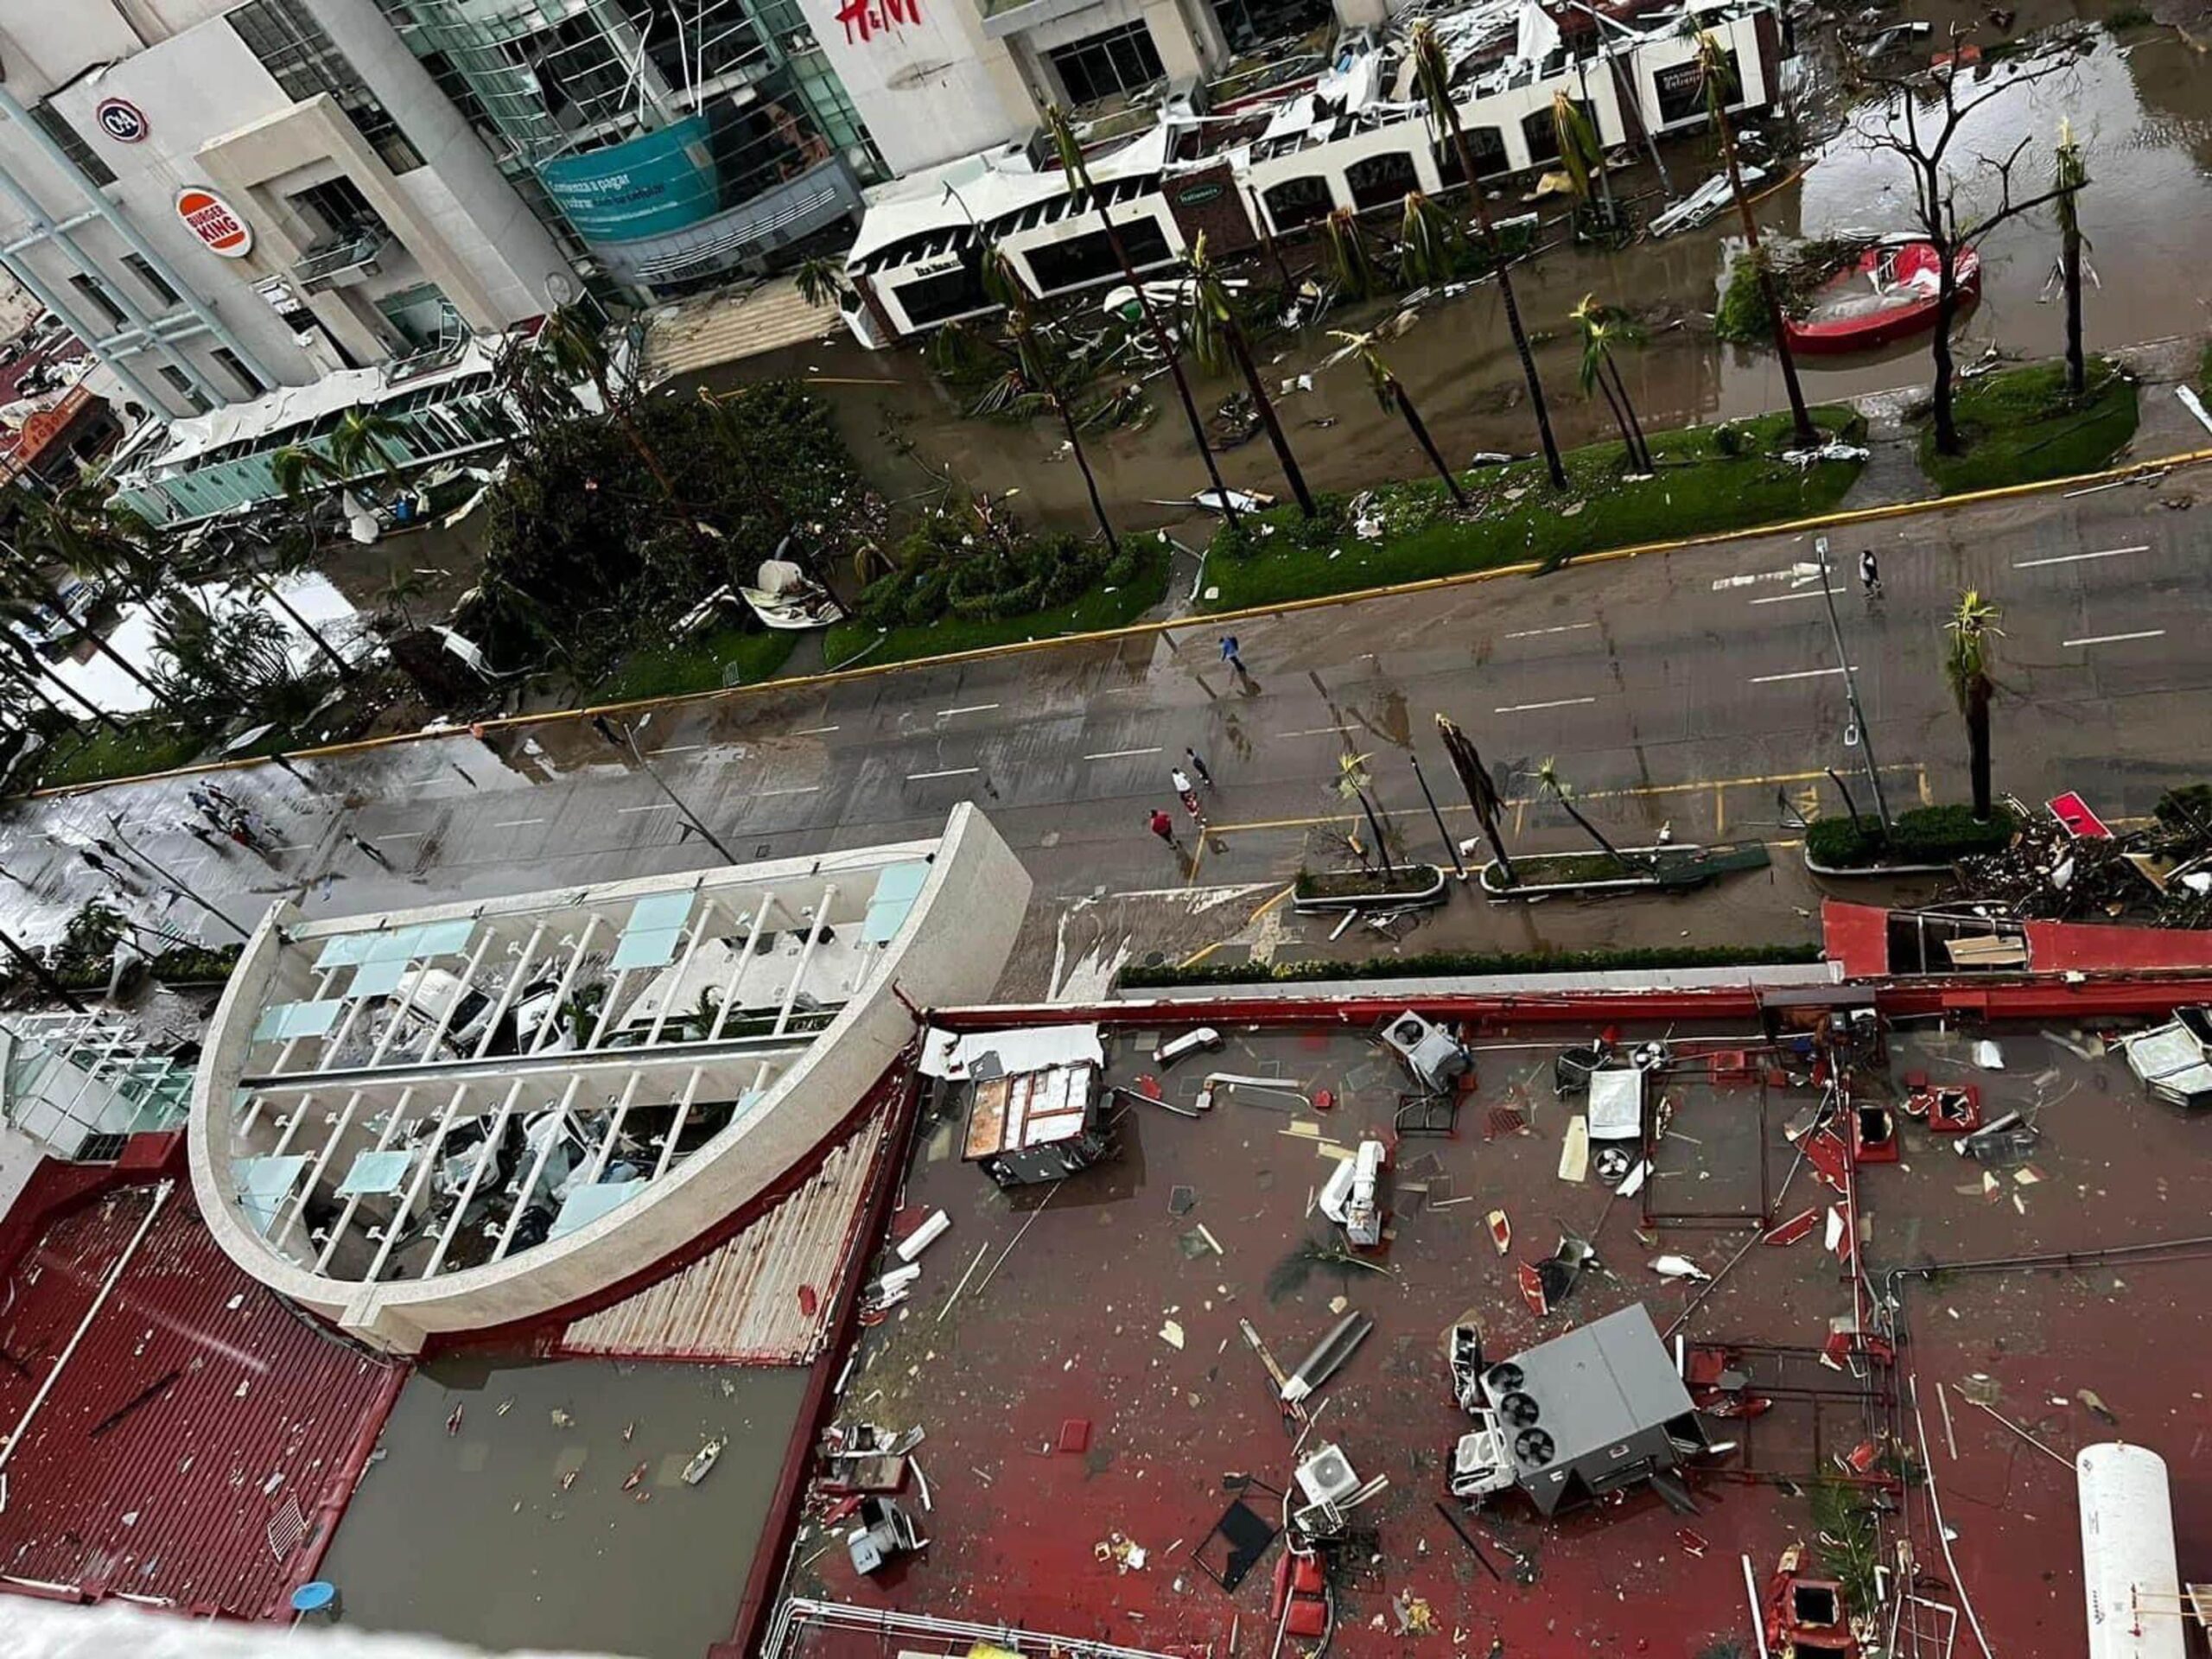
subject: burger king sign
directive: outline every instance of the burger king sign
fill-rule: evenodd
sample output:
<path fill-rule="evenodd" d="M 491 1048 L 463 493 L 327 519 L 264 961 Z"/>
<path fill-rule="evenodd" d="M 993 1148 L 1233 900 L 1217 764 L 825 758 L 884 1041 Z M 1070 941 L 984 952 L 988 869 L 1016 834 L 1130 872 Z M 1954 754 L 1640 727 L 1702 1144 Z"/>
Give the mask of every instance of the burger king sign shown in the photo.
<path fill-rule="evenodd" d="M 205 187 L 187 187 L 177 192 L 175 209 L 186 225 L 211 251 L 224 258 L 241 258 L 251 251 L 252 233 L 250 226 L 220 195 Z"/>

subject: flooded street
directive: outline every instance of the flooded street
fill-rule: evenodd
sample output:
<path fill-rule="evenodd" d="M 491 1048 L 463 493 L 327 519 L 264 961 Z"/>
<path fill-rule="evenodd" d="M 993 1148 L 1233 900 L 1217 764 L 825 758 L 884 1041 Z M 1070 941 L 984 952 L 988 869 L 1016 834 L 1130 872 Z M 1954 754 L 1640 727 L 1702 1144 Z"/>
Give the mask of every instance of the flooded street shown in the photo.
<path fill-rule="evenodd" d="M 2207 320 L 2194 273 L 2212 263 L 2212 60 L 2166 28 L 2140 28 L 2118 41 L 2098 25 L 2080 25 L 2086 47 L 2050 77 L 2003 94 L 1965 126 L 1956 142 L 1965 216 L 1991 184 L 1973 157 L 2005 155 L 2023 137 L 2033 141 L 2017 169 L 2016 194 L 2044 189 L 2062 118 L 2082 142 L 2092 176 L 2080 208 L 2097 279 L 2085 302 L 2087 344 L 2099 350 L 2201 329 Z M 1642 419 L 1661 428 L 1777 408 L 1784 397 L 1772 355 L 1716 344 L 1708 321 L 1738 234 L 1730 214 L 1700 230 L 1610 254 L 1554 246 L 1516 270 L 1516 287 L 1562 442 L 1610 437 L 1610 416 L 1580 392 L 1566 313 L 1586 294 L 1634 310 L 1649 332 L 1649 345 L 1619 358 Z M 944 472 L 970 490 L 1020 489 L 1033 508 L 1064 524 L 1088 518 L 1080 477 L 1048 422 L 1023 428 L 961 417 L 957 398 L 932 380 L 916 350 L 870 353 L 843 337 L 728 365 L 704 377 L 714 386 L 797 373 L 828 400 L 872 480 L 893 498 L 934 497 Z M 1386 353 L 1449 459 L 1535 446 L 1495 287 L 1423 306 L 1420 324 Z M 1288 439 L 1316 488 L 1353 490 L 1379 476 L 1415 475 L 1423 463 L 1400 417 L 1378 410 L 1356 365 L 1323 370 L 1328 328 L 1364 327 L 1392 309 L 1381 302 L 1332 315 L 1319 327 L 1268 346 L 1274 382 L 1312 372 L 1314 389 L 1286 396 L 1281 408 Z M 1815 90 L 1802 111 L 1812 146 L 1802 175 L 1762 199 L 1758 212 L 1767 230 L 1792 236 L 1906 228 L 1911 219 L 1904 162 L 1868 142 L 1885 110 Z M 2063 347 L 2063 304 L 2046 287 L 2056 261 L 2056 228 L 2044 209 L 2003 226 L 1984 246 L 1984 296 L 1959 333 L 1962 363 L 1993 346 L 2018 358 L 2052 357 Z M 1168 524 L 1185 515 L 1154 503 L 1184 498 L 1205 481 L 1166 381 L 1151 384 L 1154 417 L 1146 429 L 1101 435 L 1088 446 L 1111 509 L 1129 527 Z M 1929 372 L 1924 337 L 1875 355 L 1802 362 L 1807 395 L 1820 401 L 1921 385 Z M 1230 485 L 1282 493 L 1281 478 L 1264 440 L 1253 440 L 1224 457 Z M 1712 170 L 1702 143 L 1675 142 L 1662 152 L 1678 190 L 1687 193 Z M 1883 62 L 1884 71 L 1907 72 L 1942 44 L 1947 10 L 1916 8 L 1935 24 L 1930 38 Z M 1197 376 L 1194 390 L 1208 413 L 1234 389 L 1230 376 Z M 1657 190 L 1649 162 L 1613 175 L 1624 196 Z M 1974 99 L 2012 73 L 1998 63 L 1960 95 Z"/>
<path fill-rule="evenodd" d="M 690 1659 L 728 1638 L 807 1381 L 804 1370 L 568 1361 L 495 1365 L 451 1359 L 429 1363 L 408 1382 L 321 1570 L 340 1589 L 349 1625 L 434 1633 L 498 1651 L 523 1649 Z M 726 1437 L 726 1447 L 699 1485 L 685 1485 L 682 1471 L 709 1437 Z"/>

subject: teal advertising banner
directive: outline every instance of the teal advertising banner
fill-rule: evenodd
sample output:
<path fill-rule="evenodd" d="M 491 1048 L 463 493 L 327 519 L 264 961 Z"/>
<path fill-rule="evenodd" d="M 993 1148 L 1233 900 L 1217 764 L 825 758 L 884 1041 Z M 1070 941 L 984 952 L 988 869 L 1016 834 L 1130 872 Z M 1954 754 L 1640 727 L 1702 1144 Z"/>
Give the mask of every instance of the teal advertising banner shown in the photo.
<path fill-rule="evenodd" d="M 719 208 L 716 168 L 708 144 L 708 123 L 704 115 L 696 115 L 619 144 L 546 162 L 537 169 L 545 188 L 579 233 L 593 241 L 632 241 L 680 230 L 713 215 Z"/>

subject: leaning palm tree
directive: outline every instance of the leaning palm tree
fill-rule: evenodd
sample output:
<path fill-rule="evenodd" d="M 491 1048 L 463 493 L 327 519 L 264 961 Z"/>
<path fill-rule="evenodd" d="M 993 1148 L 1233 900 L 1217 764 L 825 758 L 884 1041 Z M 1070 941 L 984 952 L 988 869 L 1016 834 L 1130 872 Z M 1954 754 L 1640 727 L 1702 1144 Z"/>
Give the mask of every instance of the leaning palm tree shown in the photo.
<path fill-rule="evenodd" d="M 113 715 L 58 676 L 51 674 L 30 641 L 14 626 L 0 626 L 0 645 L 12 656 L 11 676 L 31 689 L 58 712 L 65 713 L 48 688 L 59 690 L 97 723 L 120 735 L 124 728 Z M 67 715 L 73 722 L 78 716 Z"/>
<path fill-rule="evenodd" d="M 1328 360 L 1332 364 L 1356 358 L 1366 373 L 1371 391 L 1382 411 L 1399 413 L 1457 505 L 1464 508 L 1469 504 L 1465 491 L 1439 450 L 1414 403 L 1379 352 L 1378 341 L 1404 332 L 1412 314 L 1402 313 L 1379 328 L 1363 333 L 1331 331 L 1331 337 L 1342 344 Z"/>
<path fill-rule="evenodd" d="M 1388 848 L 1386 836 L 1371 798 L 1372 778 L 1366 768 L 1367 756 L 1347 753 L 1338 757 L 1339 772 L 1332 786 L 1341 799 L 1357 801 L 1370 828 L 1376 856 L 1387 875 L 1396 874 Z"/>
<path fill-rule="evenodd" d="M 1554 488 L 1563 492 L 1569 485 L 1552 428 L 1543 391 L 1521 316 L 1507 259 L 1491 219 L 1450 86 L 1448 60 L 1429 18 L 1416 22 L 1411 35 L 1411 51 L 1421 92 L 1432 127 L 1452 142 L 1489 256 L 1496 271 L 1503 308 L 1527 385 L 1548 475 Z"/>
<path fill-rule="evenodd" d="M 1737 88 L 1730 56 L 1709 31 L 1686 22 L 1696 42 L 1696 55 L 1708 118 L 1719 140 L 1730 187 L 1763 301 L 1790 407 L 1795 440 L 1801 449 L 1813 448 L 1819 441 L 1801 385 L 1771 267 L 1762 246 L 1757 219 L 1745 189 L 1726 105 Z"/>
<path fill-rule="evenodd" d="M 987 244 L 982 255 L 982 275 L 986 292 L 1004 308 L 1021 378 L 1041 393 L 1060 418 L 1070 450 L 1083 476 L 1095 518 L 1108 547 L 1118 556 L 1121 550 L 1086 451 L 1069 399 L 1062 391 L 1038 336 L 1029 294 L 1020 273 L 995 245 Z"/>
<path fill-rule="evenodd" d="M 1209 251 L 1203 232 L 1185 259 L 1188 276 L 1190 334 L 1193 351 L 1202 363 L 1213 370 L 1232 362 L 1243 375 L 1258 415 L 1302 514 L 1310 520 L 1319 511 L 1260 377 L 1237 313 Z"/>
<path fill-rule="evenodd" d="M 1330 212 L 1322 226 L 1322 250 L 1325 267 L 1331 283 L 1341 297 L 1354 301 L 1366 299 L 1379 284 L 1379 278 L 1357 218 L 1351 209 L 1340 207 Z"/>
<path fill-rule="evenodd" d="M 1993 816 L 1991 768 L 1990 709 L 1994 687 L 1989 673 L 1989 640 L 2002 634 L 1995 626 L 2002 613 L 1999 607 L 1983 599 L 1976 589 L 1964 590 L 1951 617 L 1946 624 L 1945 677 L 1967 726 L 1974 817 L 1985 823 Z"/>
<path fill-rule="evenodd" d="M 164 687 L 118 652 L 89 620 L 78 618 L 59 590 L 47 580 L 35 561 L 11 548 L 13 560 L 0 578 L 33 605 L 43 605 L 58 621 L 73 630 L 77 636 L 89 642 L 95 652 L 148 694 L 156 705 L 176 713 L 176 705 Z M 24 620 L 11 606 L 10 620 Z"/>
<path fill-rule="evenodd" d="M 1630 861 L 1573 804 L 1571 787 L 1560 777 L 1554 758 L 1548 757 L 1538 766 L 1535 774 L 1541 789 L 1555 801 L 1601 850 L 1624 868 L 1628 868 Z"/>
<path fill-rule="evenodd" d="M 257 562 L 251 545 L 243 541 L 238 546 L 238 568 L 251 588 L 280 611 L 332 664 L 341 680 L 356 678 L 357 669 L 306 616 L 296 608 L 276 582 L 276 571 Z M 303 528 L 296 532 L 300 542 L 312 543 L 312 533 Z M 251 539 L 276 553 L 274 544 L 258 537 Z M 286 563 L 281 556 L 276 562 L 279 566 Z M 312 555 L 311 544 L 302 550 Z M 297 562 L 289 567 L 296 570 Z"/>
<path fill-rule="evenodd" d="M 1104 198 L 1096 191 L 1080 143 L 1065 110 L 1055 105 L 1046 111 L 1046 125 L 1070 194 L 1093 204 L 1123 280 L 1134 289 L 1141 317 L 1170 374 L 1220 509 L 1233 527 L 1241 522 L 1211 448 L 1205 424 L 1181 364 L 1179 352 L 1136 270 Z"/>
<path fill-rule="evenodd" d="M 1656 470 L 1647 441 L 1637 419 L 1611 352 L 1614 346 L 1639 342 L 1641 334 L 1628 320 L 1595 304 L 1594 296 L 1589 295 L 1569 314 L 1580 330 L 1583 346 L 1579 383 L 1586 398 L 1594 387 L 1604 395 L 1620 431 L 1631 468 L 1648 475 Z"/>

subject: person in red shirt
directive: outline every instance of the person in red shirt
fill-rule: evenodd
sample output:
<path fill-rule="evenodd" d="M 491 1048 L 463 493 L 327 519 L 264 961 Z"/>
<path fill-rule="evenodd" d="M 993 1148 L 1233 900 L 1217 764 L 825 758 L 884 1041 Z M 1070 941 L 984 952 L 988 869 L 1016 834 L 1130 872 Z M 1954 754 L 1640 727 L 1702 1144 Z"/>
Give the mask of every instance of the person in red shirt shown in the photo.
<path fill-rule="evenodd" d="M 1150 813 L 1149 824 L 1150 830 L 1171 848 L 1177 844 L 1174 821 L 1165 810 L 1156 808 Z"/>

